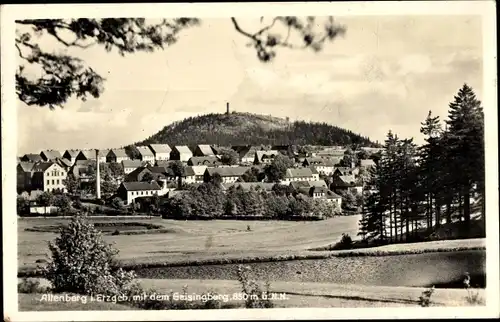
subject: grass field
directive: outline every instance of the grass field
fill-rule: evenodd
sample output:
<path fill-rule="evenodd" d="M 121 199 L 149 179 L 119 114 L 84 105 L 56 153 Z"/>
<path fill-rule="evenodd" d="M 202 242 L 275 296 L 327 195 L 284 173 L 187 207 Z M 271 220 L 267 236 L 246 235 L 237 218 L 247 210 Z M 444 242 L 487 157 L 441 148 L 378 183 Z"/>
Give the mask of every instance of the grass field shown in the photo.
<path fill-rule="evenodd" d="M 316 222 L 260 221 L 238 221 L 234 220 L 200 221 L 184 221 L 164 220 L 160 218 L 144 219 L 97 218 L 93 222 L 129 221 L 162 225 L 165 229 L 169 229 L 169 233 L 159 234 L 104 236 L 105 240 L 113 244 L 120 250 L 119 259 L 127 263 L 173 262 L 221 258 L 236 258 L 258 256 L 273 256 L 281 254 L 300 254 L 311 253 L 306 249 L 327 245 L 337 241 L 343 233 L 348 233 L 352 236 L 356 235 L 359 220 L 359 216 L 347 216 Z M 37 265 L 36 260 L 44 259 L 48 253 L 47 242 L 56 238 L 57 234 L 48 232 L 33 232 L 24 230 L 28 228 L 57 225 L 68 221 L 68 219 L 52 218 L 24 218 L 18 220 L 18 264 L 21 269 L 33 268 Z M 247 225 L 251 227 L 251 231 L 247 231 Z"/>

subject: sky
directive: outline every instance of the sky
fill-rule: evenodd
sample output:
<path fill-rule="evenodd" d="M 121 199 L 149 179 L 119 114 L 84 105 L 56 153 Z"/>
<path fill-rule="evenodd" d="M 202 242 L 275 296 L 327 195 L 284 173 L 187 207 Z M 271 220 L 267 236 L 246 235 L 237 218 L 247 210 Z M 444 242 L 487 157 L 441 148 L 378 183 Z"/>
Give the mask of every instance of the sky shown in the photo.
<path fill-rule="evenodd" d="M 232 111 L 266 114 L 298 120 L 326 122 L 382 142 L 389 130 L 405 138 L 414 137 L 418 144 L 422 139 L 419 129 L 429 110 L 445 119 L 448 111 L 448 104 L 461 86 L 467 82 L 481 100 L 483 83 L 481 16 L 341 16 L 334 19 L 347 28 L 345 36 L 327 44 L 321 53 L 304 50 L 279 49 L 274 62 L 265 64 L 259 61 L 253 48 L 246 46 L 247 39 L 235 31 L 229 18 L 203 19 L 201 25 L 182 32 L 178 42 L 165 50 L 152 53 L 139 53 L 122 57 L 115 52 L 108 53 L 101 47 L 68 50 L 69 54 L 79 57 L 106 78 L 105 90 L 99 99 L 90 99 L 84 102 L 72 98 L 62 109 L 52 110 L 18 103 L 18 154 L 37 153 L 42 149 L 97 148 L 114 148 L 140 141 L 157 132 L 170 123 L 187 117 L 216 112 L 224 113 L 228 101 Z M 41 46 L 58 52 L 67 50 L 56 44 L 48 35 L 39 39 Z M 259 29 L 258 20 L 240 18 L 239 23 L 250 31 Z"/>

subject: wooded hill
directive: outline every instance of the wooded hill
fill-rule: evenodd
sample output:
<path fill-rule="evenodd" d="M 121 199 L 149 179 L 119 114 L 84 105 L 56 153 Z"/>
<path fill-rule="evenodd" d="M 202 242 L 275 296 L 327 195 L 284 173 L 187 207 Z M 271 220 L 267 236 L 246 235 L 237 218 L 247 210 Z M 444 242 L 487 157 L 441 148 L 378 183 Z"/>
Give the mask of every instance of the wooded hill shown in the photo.
<path fill-rule="evenodd" d="M 182 145 L 195 146 L 199 144 L 212 144 L 224 146 L 245 145 L 286 145 L 290 144 L 301 145 L 322 145 L 326 146 L 339 145 L 345 146 L 350 145 L 356 145 L 374 147 L 379 146 L 367 138 L 342 128 L 325 123 L 299 121 L 291 122 L 285 119 L 269 116 L 237 112 L 229 114 L 217 114 L 213 113 L 184 119 L 166 126 L 157 133 L 134 145 L 145 145 L 155 143 L 165 143 L 171 145 Z"/>

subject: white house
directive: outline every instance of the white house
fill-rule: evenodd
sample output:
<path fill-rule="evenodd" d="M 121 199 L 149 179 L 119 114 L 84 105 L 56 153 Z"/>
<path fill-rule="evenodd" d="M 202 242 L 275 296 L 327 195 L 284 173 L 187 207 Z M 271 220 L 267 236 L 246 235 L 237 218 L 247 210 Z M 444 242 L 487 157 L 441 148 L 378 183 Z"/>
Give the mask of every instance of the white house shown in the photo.
<path fill-rule="evenodd" d="M 179 160 L 182 162 L 188 162 L 191 157 L 193 157 L 193 154 L 189 147 L 185 146 L 174 146 L 170 154 L 170 160 Z"/>
<path fill-rule="evenodd" d="M 170 154 L 172 150 L 168 144 L 150 144 L 149 147 L 152 152 L 153 152 L 155 161 L 168 161 L 170 158 Z"/>
<path fill-rule="evenodd" d="M 283 184 L 288 185 L 292 182 L 297 181 L 317 181 L 320 179 L 312 172 L 314 171 L 310 168 L 290 168 L 286 170 L 285 176 L 281 182 L 279 183 Z"/>
<path fill-rule="evenodd" d="M 149 147 L 145 146 L 137 146 L 137 151 L 138 151 L 140 156 L 140 160 L 144 162 L 149 162 L 150 164 L 154 164 L 155 162 L 155 157 L 152 151 Z"/>
<path fill-rule="evenodd" d="M 33 174 L 31 180 L 32 189 L 36 189 L 49 192 L 61 191 L 62 192 L 67 192 L 64 182 L 67 176 L 67 172 L 58 164 L 54 162 L 42 162 L 35 164 L 31 170 Z"/>
<path fill-rule="evenodd" d="M 251 168 L 249 167 L 243 167 L 237 166 L 239 167 L 228 167 L 210 168 L 206 168 L 204 175 L 204 182 L 208 182 L 212 179 L 215 174 L 219 174 L 222 180 L 222 183 L 232 183 L 236 182 L 239 178 Z"/>
<path fill-rule="evenodd" d="M 151 197 L 155 195 L 159 195 L 161 189 L 159 185 L 154 181 L 152 182 L 123 182 L 120 186 L 117 192 L 118 195 L 125 203 L 127 205 L 131 204 L 136 198 L 141 197 Z"/>
<path fill-rule="evenodd" d="M 132 172 L 143 165 L 143 162 L 139 160 L 124 160 L 120 163 L 122 163 L 124 174 L 128 174 Z"/>

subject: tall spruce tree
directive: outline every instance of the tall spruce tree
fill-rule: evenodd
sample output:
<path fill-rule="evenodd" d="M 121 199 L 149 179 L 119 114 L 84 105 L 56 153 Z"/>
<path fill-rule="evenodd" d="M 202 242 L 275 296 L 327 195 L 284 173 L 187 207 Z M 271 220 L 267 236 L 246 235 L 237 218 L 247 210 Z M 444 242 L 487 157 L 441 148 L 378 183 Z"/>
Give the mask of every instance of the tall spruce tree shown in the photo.
<path fill-rule="evenodd" d="M 448 126 L 447 147 L 449 151 L 447 161 L 453 172 L 459 196 L 460 213 L 466 223 L 470 223 L 471 217 L 471 205 L 470 200 L 471 194 L 475 188 L 484 199 L 484 179 L 485 175 L 484 162 L 484 116 L 482 107 L 473 90 L 465 83 L 455 96 L 454 101 L 449 104 L 448 120 L 445 121 Z"/>

